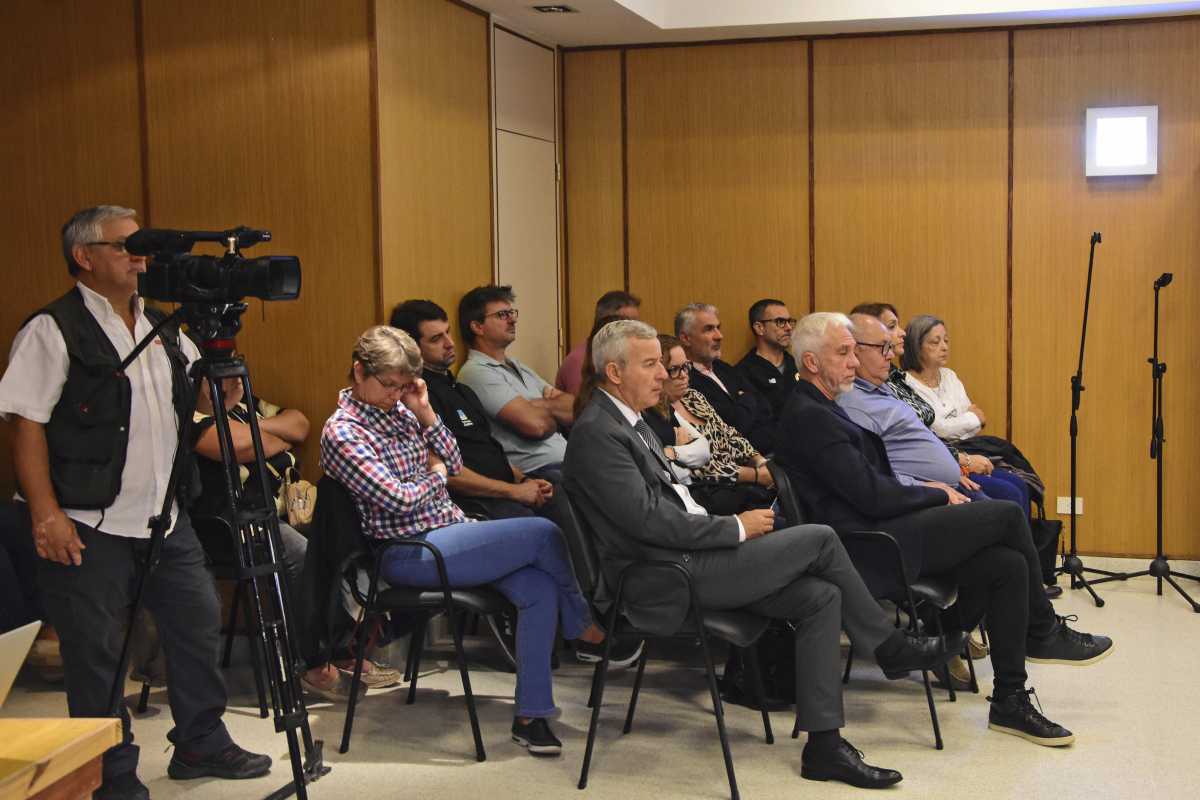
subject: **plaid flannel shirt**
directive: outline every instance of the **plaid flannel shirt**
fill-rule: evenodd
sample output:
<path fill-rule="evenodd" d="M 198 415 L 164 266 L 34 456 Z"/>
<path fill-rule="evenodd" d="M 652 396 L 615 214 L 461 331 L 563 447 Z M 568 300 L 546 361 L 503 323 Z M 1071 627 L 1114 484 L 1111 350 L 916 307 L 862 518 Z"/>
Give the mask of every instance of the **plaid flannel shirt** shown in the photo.
<path fill-rule="evenodd" d="M 462 468 L 462 459 L 455 438 L 439 417 L 433 426 L 423 429 L 413 413 L 399 402 L 391 411 L 384 411 L 354 399 L 348 388 L 339 393 L 337 409 L 324 425 L 320 445 L 320 463 L 325 472 L 345 485 L 352 494 L 362 522 L 364 534 L 377 539 L 397 538 L 421 533 L 465 521 L 466 517 L 448 496 L 445 477 L 427 467 L 428 451 L 432 449 L 445 463 L 450 475 L 458 474 Z"/>

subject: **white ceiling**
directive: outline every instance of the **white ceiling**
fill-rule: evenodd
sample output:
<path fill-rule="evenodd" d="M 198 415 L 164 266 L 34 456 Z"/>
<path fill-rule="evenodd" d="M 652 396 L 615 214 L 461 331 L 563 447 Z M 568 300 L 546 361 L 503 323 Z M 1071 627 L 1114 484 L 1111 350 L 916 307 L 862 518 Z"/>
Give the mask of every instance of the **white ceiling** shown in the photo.
<path fill-rule="evenodd" d="M 1200 0 L 1181 2 L 1124 2 L 1117 0 L 845 0 L 467 0 L 473 5 L 492 14 L 497 22 L 546 43 L 564 47 L 669 42 L 945 28 L 1017 25 L 1200 13 Z M 580 12 L 572 14 L 545 14 L 534 11 L 532 5 L 563 2 Z"/>

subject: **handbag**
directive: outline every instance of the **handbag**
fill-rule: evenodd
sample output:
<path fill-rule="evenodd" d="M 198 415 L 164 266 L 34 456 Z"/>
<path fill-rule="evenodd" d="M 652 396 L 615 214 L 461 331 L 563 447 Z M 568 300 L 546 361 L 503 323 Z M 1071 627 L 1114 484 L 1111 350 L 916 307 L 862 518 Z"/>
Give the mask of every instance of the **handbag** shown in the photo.
<path fill-rule="evenodd" d="M 304 531 L 311 524 L 316 504 L 316 486 L 310 482 L 299 477 L 298 471 L 293 467 L 289 467 L 285 472 L 285 479 L 282 498 L 288 524 L 300 531 Z"/>

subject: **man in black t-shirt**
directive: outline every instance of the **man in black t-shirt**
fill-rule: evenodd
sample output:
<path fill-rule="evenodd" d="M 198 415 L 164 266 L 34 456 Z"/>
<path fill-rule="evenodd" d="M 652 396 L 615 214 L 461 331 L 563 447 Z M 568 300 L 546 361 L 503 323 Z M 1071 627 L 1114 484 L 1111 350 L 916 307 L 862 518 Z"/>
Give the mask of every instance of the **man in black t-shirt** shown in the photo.
<path fill-rule="evenodd" d="M 391 326 L 404 330 L 418 343 L 424 363 L 423 378 L 427 383 L 430 403 L 456 438 L 464 463 L 463 472 L 448 479 L 448 489 L 455 502 L 467 512 L 478 511 L 493 519 L 540 515 L 551 516 L 547 507 L 554 497 L 555 487 L 546 480 L 528 477 L 509 462 L 500 443 L 491 434 L 491 424 L 475 392 L 470 387 L 456 381 L 450 370 L 456 355 L 447 315 L 441 307 L 429 300 L 409 300 L 394 307 L 390 321 Z"/>
<path fill-rule="evenodd" d="M 795 360 L 789 351 L 792 333 L 797 321 L 790 313 L 786 305 L 780 300 L 767 298 L 755 302 L 749 309 L 749 323 L 755 338 L 755 344 L 737 365 L 738 372 L 770 403 L 773 418 L 777 421 L 780 413 L 798 382 L 798 372 Z"/>

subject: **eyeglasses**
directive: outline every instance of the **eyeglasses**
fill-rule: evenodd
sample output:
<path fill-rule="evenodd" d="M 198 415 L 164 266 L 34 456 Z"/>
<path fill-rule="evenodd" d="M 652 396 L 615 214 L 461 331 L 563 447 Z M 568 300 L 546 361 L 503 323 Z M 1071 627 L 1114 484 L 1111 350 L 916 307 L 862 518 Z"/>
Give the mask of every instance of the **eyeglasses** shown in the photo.
<path fill-rule="evenodd" d="M 670 378 L 676 378 L 690 372 L 692 368 L 691 362 L 684 362 L 684 363 L 674 367 L 667 367 L 666 369 L 667 373 Z"/>
<path fill-rule="evenodd" d="M 517 321 L 519 314 L 519 310 L 514 308 L 500 310 L 486 314 L 484 314 L 484 318 L 494 316 L 504 321 Z"/>
<path fill-rule="evenodd" d="M 119 254 L 126 253 L 125 241 L 93 241 L 85 243 L 87 246 L 104 245 L 110 246 Z"/>
<path fill-rule="evenodd" d="M 377 375 L 372 374 L 370 377 L 374 378 L 381 387 L 387 391 L 392 392 L 402 389 L 408 382 L 397 383 L 387 382 L 383 380 Z"/>
<path fill-rule="evenodd" d="M 890 341 L 883 343 L 873 343 L 856 341 L 856 345 L 864 347 L 879 348 L 882 357 L 887 358 L 891 356 L 893 352 L 893 346 Z"/>
<path fill-rule="evenodd" d="M 763 319 L 757 320 L 761 323 L 765 324 L 769 322 L 774 324 L 777 328 L 794 328 L 797 323 L 797 319 L 788 317 L 776 317 L 778 318 Z"/>

